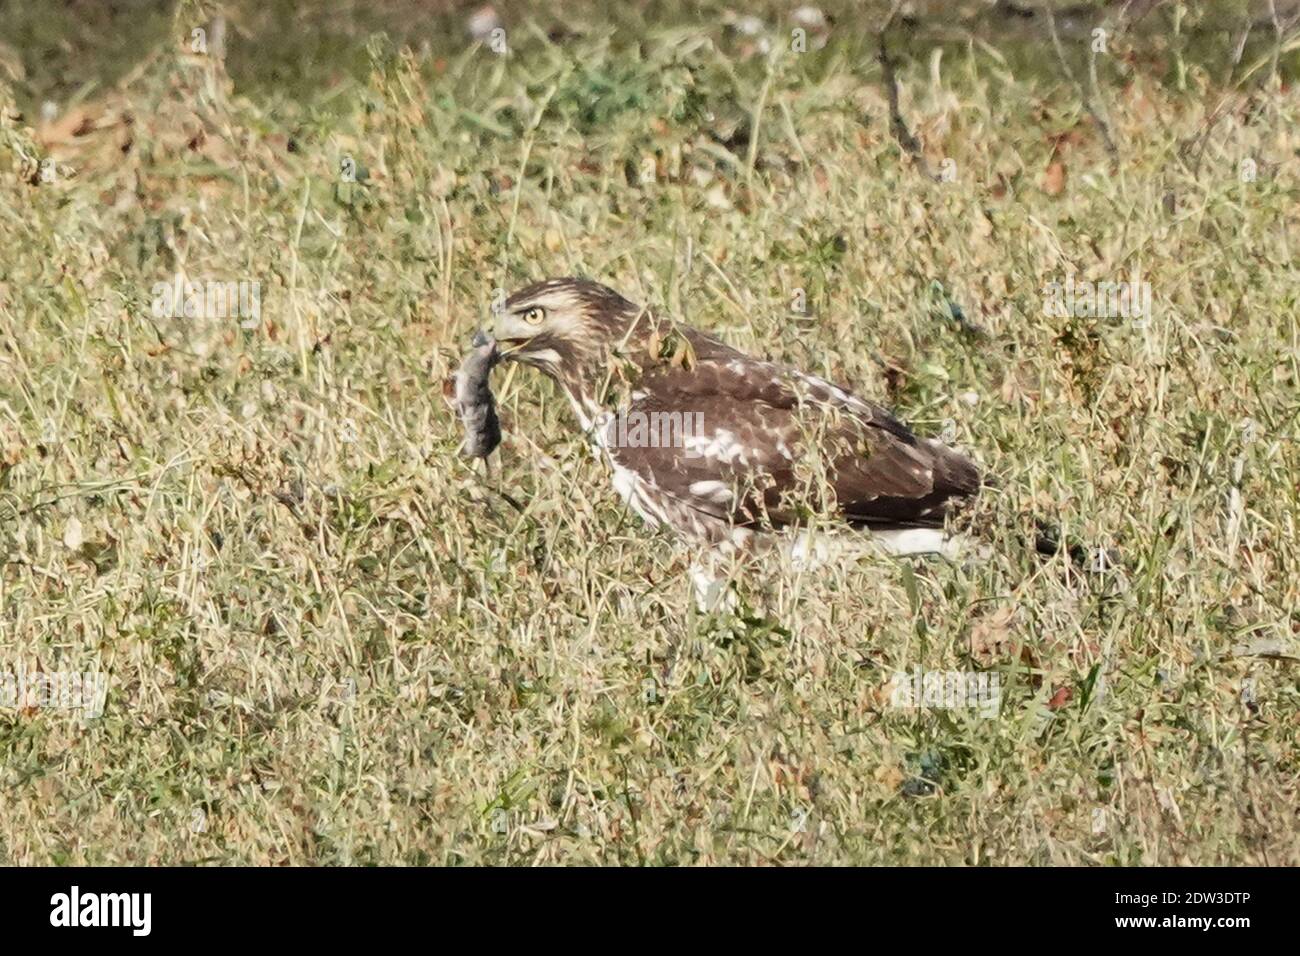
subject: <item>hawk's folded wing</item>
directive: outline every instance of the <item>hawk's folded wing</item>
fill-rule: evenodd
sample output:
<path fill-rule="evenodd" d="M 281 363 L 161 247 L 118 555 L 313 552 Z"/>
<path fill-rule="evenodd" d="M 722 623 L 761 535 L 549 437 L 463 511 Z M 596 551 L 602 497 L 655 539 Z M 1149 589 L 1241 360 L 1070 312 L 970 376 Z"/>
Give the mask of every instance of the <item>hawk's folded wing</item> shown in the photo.
<path fill-rule="evenodd" d="M 650 441 L 634 431 L 612 429 L 607 446 L 613 461 L 684 504 L 710 516 L 749 526 L 797 524 L 813 513 L 836 514 L 853 523 L 886 525 L 941 524 L 950 501 L 977 493 L 981 481 L 977 468 L 967 458 L 937 442 L 917 437 L 887 411 L 825 381 L 776 364 L 754 360 L 710 340 L 692 365 L 659 365 L 646 370 L 623 413 L 624 421 L 651 422 Z"/>

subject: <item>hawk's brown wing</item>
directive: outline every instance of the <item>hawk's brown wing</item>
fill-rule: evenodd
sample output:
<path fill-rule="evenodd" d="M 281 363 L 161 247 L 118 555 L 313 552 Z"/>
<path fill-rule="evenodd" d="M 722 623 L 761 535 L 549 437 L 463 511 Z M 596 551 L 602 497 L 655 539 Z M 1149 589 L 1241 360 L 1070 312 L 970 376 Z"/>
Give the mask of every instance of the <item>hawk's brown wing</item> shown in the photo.
<path fill-rule="evenodd" d="M 610 457 L 666 493 L 706 514 L 745 526 L 798 524 L 815 513 L 836 515 L 858 524 L 941 524 L 949 501 L 977 493 L 980 483 L 978 470 L 968 459 L 938 442 L 918 438 L 888 412 L 824 381 L 776 364 L 754 360 L 723 346 L 708 350 L 690 367 L 659 365 L 645 371 L 624 414 L 627 420 L 678 422 L 679 437 L 650 444 L 629 433 L 611 443 Z"/>

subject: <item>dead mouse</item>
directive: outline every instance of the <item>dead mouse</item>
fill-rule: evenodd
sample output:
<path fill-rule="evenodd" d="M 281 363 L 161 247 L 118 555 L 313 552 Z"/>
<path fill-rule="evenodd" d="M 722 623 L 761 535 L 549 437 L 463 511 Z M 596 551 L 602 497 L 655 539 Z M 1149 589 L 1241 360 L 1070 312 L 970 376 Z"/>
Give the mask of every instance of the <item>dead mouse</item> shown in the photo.
<path fill-rule="evenodd" d="M 459 452 L 466 458 L 487 458 L 501 442 L 501 431 L 494 396 L 490 388 L 489 379 L 490 371 L 500 362 L 500 353 L 494 340 L 479 330 L 454 377 L 444 382 L 444 395 L 453 406 L 461 420 L 466 435 Z"/>

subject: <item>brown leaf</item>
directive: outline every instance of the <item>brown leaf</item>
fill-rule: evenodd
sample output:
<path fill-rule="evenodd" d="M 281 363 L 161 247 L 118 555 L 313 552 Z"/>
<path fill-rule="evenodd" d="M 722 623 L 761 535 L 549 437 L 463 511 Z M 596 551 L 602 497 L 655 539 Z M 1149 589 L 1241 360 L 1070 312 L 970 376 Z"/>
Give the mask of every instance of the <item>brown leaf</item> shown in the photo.
<path fill-rule="evenodd" d="M 1064 163 L 1060 161 L 1054 161 L 1047 166 L 1042 179 L 1042 187 L 1045 193 L 1052 196 L 1060 195 L 1065 188 L 1067 177 L 1067 171 Z"/>
<path fill-rule="evenodd" d="M 972 627 L 970 638 L 970 651 L 973 658 L 985 667 L 1013 653 L 1015 645 L 1011 629 L 1015 613 L 1014 606 L 1003 606 L 977 621 Z"/>
<path fill-rule="evenodd" d="M 1058 711 L 1073 699 L 1073 691 L 1068 686 L 1061 686 L 1056 689 L 1047 704 L 1048 708 L 1053 711 Z"/>

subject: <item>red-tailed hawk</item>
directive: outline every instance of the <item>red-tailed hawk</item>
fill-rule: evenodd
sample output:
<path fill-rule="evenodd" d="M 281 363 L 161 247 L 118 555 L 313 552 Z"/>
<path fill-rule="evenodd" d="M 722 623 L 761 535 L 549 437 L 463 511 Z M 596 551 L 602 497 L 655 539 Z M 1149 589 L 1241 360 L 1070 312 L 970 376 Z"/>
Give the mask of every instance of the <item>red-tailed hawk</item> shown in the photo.
<path fill-rule="evenodd" d="M 563 277 L 535 283 L 513 294 L 496 313 L 493 330 L 503 359 L 535 366 L 553 379 L 568 399 L 578 421 L 612 468 L 614 486 L 628 506 L 652 526 L 665 526 L 698 541 L 722 547 L 751 545 L 756 534 L 805 524 L 815 516 L 833 517 L 880 534 L 899 551 L 940 551 L 945 515 L 953 505 L 979 492 L 980 472 L 967 457 L 935 440 L 918 437 L 885 409 L 823 379 L 783 365 L 750 357 L 704 332 L 664 320 L 599 283 Z"/>

